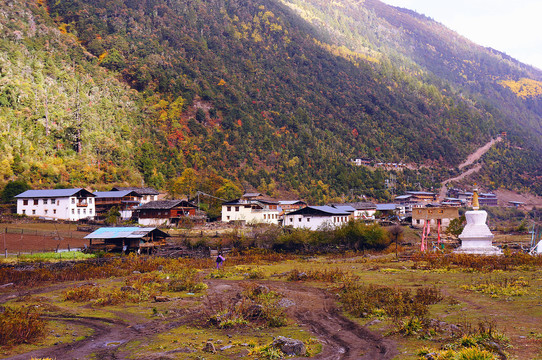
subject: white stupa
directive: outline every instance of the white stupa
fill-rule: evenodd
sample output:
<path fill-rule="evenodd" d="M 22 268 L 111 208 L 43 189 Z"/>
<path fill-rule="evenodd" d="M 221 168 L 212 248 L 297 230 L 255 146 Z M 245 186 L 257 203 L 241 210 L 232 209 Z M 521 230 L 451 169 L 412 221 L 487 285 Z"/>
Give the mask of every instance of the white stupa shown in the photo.
<path fill-rule="evenodd" d="M 479 210 L 479 206 L 477 188 L 473 189 L 473 210 L 465 213 L 467 223 L 460 236 L 461 246 L 454 252 L 469 254 L 492 255 L 502 255 L 502 250 L 492 245 L 492 241 L 494 237 L 486 223 L 487 217 L 487 212 L 483 210 Z"/>

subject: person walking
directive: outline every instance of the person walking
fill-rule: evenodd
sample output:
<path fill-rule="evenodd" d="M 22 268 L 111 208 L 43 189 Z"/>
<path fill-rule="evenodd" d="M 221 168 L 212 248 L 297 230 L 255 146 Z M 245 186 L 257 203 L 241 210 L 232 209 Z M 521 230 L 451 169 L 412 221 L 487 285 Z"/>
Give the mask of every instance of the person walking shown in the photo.
<path fill-rule="evenodd" d="M 216 266 L 217 270 L 221 268 L 222 267 L 225 260 L 225 259 L 220 251 L 216 259 Z"/>

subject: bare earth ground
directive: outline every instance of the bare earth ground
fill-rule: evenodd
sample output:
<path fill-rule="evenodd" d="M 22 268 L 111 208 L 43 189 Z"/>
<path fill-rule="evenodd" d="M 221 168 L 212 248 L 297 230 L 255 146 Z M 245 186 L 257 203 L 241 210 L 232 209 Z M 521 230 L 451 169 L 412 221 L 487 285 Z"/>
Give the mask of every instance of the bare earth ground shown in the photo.
<path fill-rule="evenodd" d="M 93 335 L 82 340 L 38 350 L 5 358 L 13 360 L 27 360 L 33 357 L 37 358 L 48 357 L 58 360 L 85 359 L 94 354 L 100 359 L 123 359 L 130 355 L 122 352 L 119 346 L 130 341 L 143 340 L 177 327 L 190 323 L 225 299 L 234 298 L 242 289 L 240 281 L 214 279 L 205 281 L 209 287 L 204 300 L 187 307 L 185 303 L 179 304 L 180 309 L 173 318 L 158 320 L 151 320 L 126 313 L 119 319 L 77 316 L 59 316 L 54 319 L 73 324 L 83 325 L 94 330 Z M 306 286 L 302 284 L 271 281 L 260 281 L 272 290 L 280 293 L 293 304 L 286 310 L 290 317 L 320 340 L 323 346 L 322 352 L 313 359 L 368 359 L 391 359 L 398 353 L 394 342 L 351 321 L 340 314 L 333 296 L 324 290 Z M 73 284 L 66 284 L 31 290 L 22 295 L 45 293 Z M 151 359 L 171 359 L 170 354 L 157 354 Z M 14 297 L 10 294 L 2 294 L 0 298 L 0 304 Z M 192 301 L 181 298 L 181 302 Z"/>
<path fill-rule="evenodd" d="M 525 209 L 532 209 L 532 207 L 541 208 L 542 206 L 542 197 L 530 194 L 522 194 L 504 189 L 500 189 L 495 191 L 498 197 L 499 201 L 499 205 L 503 206 L 507 206 L 509 201 L 517 201 L 525 203 Z"/>
<path fill-rule="evenodd" d="M 83 248 L 84 246 L 89 244 L 89 240 L 80 238 L 72 237 L 73 238 L 63 237 L 60 239 L 54 236 L 40 235 L 17 234 L 9 233 L 0 234 L 0 247 L 2 255 L 5 249 L 11 254 L 22 252 L 34 252 L 53 251 L 57 249 L 66 249 Z"/>

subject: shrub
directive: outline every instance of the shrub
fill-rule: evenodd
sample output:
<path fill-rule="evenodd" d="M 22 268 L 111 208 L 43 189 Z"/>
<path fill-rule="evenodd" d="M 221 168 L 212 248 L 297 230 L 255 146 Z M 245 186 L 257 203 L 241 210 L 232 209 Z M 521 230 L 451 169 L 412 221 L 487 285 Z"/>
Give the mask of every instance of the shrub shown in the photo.
<path fill-rule="evenodd" d="M 171 279 L 168 285 L 168 290 L 176 292 L 183 291 L 196 292 L 204 290 L 207 288 L 206 284 L 200 282 L 197 275 L 197 271 L 193 269 L 189 269 L 181 269 L 174 273 L 170 275 Z"/>
<path fill-rule="evenodd" d="M 41 317 L 39 312 L 32 308 L 16 308 L 6 307 L 3 313 L 0 313 L 0 346 L 9 346 L 24 343 L 30 343 L 36 341 L 46 333 L 46 323 Z"/>
<path fill-rule="evenodd" d="M 347 311 L 358 317 L 366 317 L 385 314 L 387 316 L 396 319 L 404 317 L 414 317 L 424 318 L 428 311 L 428 307 L 426 303 L 434 303 L 440 301 L 441 297 L 431 291 L 431 296 L 427 298 L 418 298 L 429 292 L 425 290 L 413 296 L 409 290 L 396 289 L 384 286 L 366 285 L 361 285 L 350 283 L 346 283 L 340 293 L 340 300 Z"/>
<path fill-rule="evenodd" d="M 83 302 L 99 298 L 100 296 L 100 289 L 94 285 L 90 285 L 86 284 L 88 285 L 84 285 L 77 287 L 69 288 L 64 291 L 64 300 L 67 301 Z"/>

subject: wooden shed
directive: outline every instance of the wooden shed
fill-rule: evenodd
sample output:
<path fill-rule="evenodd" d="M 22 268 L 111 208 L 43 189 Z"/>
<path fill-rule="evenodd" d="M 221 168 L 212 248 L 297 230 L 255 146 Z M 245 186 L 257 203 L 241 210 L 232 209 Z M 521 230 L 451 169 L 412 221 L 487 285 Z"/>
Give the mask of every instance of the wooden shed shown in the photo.
<path fill-rule="evenodd" d="M 137 227 L 101 227 L 84 238 L 90 240 L 89 247 L 90 251 L 96 251 L 100 250 L 107 251 L 122 251 L 127 252 L 131 251 L 144 252 L 150 252 L 158 247 L 166 244 L 165 238 L 170 236 L 170 235 L 154 227 L 147 227 L 143 228 Z"/>

